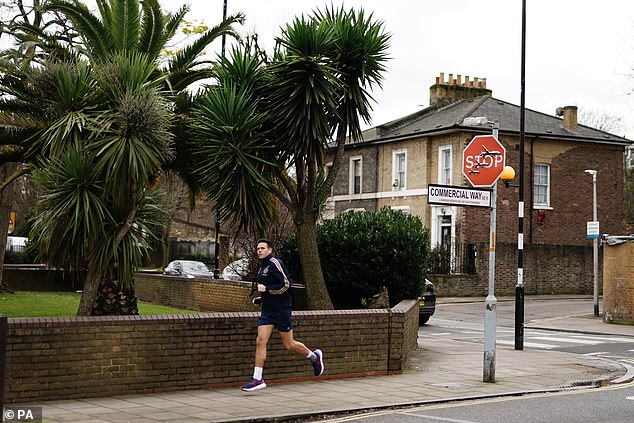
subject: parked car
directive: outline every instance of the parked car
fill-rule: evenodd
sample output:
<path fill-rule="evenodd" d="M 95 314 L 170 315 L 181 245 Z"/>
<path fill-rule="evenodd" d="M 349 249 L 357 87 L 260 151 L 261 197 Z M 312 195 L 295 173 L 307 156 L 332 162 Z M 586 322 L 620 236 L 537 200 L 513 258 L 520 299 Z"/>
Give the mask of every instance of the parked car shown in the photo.
<path fill-rule="evenodd" d="M 249 258 L 242 258 L 231 263 L 224 268 L 222 275 L 223 279 L 228 280 L 245 280 L 248 274 L 249 268 Z"/>
<path fill-rule="evenodd" d="M 180 276 L 190 278 L 213 278 L 213 272 L 203 263 L 199 261 L 183 260 L 176 260 L 169 263 L 168 265 L 164 270 L 163 275 Z"/>
<path fill-rule="evenodd" d="M 423 293 L 418 297 L 419 303 L 419 325 L 422 325 L 428 322 L 429 318 L 433 315 L 435 311 L 436 299 L 435 288 L 432 282 L 425 278 L 425 287 Z"/>

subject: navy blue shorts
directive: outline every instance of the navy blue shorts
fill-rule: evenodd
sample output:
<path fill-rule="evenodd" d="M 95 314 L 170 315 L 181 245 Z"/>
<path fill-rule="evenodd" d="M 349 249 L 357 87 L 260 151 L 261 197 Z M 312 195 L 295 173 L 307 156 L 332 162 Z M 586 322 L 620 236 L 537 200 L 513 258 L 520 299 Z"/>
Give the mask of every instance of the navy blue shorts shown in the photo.
<path fill-rule="evenodd" d="M 258 326 L 269 325 L 274 325 L 278 331 L 283 332 L 288 332 L 292 330 L 292 309 L 289 308 L 276 311 L 262 311 L 260 317 L 258 321 Z"/>

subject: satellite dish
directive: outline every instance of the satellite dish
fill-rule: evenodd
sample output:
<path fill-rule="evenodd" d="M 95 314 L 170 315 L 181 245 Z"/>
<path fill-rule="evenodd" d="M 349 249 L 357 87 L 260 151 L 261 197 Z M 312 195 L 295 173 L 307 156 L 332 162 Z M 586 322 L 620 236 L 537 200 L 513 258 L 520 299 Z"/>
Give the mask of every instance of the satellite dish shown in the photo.
<path fill-rule="evenodd" d="M 556 116 L 563 116 L 564 109 L 561 107 L 557 107 L 556 112 Z"/>

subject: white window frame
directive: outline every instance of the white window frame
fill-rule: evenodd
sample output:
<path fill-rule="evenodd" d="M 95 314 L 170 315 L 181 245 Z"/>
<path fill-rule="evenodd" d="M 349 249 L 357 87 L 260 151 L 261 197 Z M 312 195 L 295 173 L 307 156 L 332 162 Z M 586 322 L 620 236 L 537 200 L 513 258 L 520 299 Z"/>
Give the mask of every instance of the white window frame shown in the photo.
<path fill-rule="evenodd" d="M 551 180 L 551 168 L 550 164 L 546 163 L 537 163 L 534 165 L 533 186 L 533 208 L 541 209 L 546 208 L 550 208 L 550 202 Z M 547 180 L 545 186 L 546 184 L 546 195 L 545 202 L 538 202 L 536 197 L 537 193 L 537 186 L 544 186 L 544 184 L 537 184 L 537 167 L 542 167 L 546 169 L 546 176 Z"/>
<path fill-rule="evenodd" d="M 324 178 L 327 178 L 332 170 L 333 162 L 329 162 L 325 164 L 324 171 Z M 330 197 L 334 196 L 334 189 L 335 185 L 334 182 L 331 186 L 330 191 Z"/>
<path fill-rule="evenodd" d="M 439 146 L 438 155 L 438 183 L 444 185 L 451 185 L 452 182 L 453 166 L 452 146 L 450 145 Z M 448 150 L 448 159 L 446 164 L 444 160 L 445 154 Z M 448 178 L 444 178 L 446 173 L 448 173 Z"/>
<path fill-rule="evenodd" d="M 628 146 L 626 149 L 626 169 L 630 169 L 634 168 L 634 146 Z"/>
<path fill-rule="evenodd" d="M 349 160 L 349 195 L 360 195 L 363 191 L 363 156 L 352 156 Z M 360 173 L 359 178 L 359 192 L 357 193 L 354 192 L 355 182 L 355 169 L 354 165 L 358 160 Z"/>
<path fill-rule="evenodd" d="M 394 150 L 392 154 L 392 188 L 397 191 L 407 190 L 407 149 L 401 149 L 399 150 Z M 403 168 L 402 172 L 403 174 L 403 180 L 402 185 L 400 182 L 399 173 L 400 173 L 398 168 L 397 170 L 398 158 L 400 155 L 404 155 Z"/>

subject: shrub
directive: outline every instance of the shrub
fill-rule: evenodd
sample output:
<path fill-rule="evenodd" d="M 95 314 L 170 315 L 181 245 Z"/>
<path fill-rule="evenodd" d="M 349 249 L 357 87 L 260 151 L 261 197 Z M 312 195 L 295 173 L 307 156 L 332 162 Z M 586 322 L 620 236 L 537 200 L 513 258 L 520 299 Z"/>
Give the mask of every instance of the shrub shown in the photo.
<path fill-rule="evenodd" d="M 317 238 L 322 268 L 331 299 L 336 308 L 356 308 L 362 306 L 366 300 L 387 287 L 391 306 L 406 298 L 415 298 L 422 290 L 429 252 L 429 233 L 418 217 L 385 208 L 378 213 L 370 212 L 352 212 L 343 214 L 318 226 L 317 231 Z M 296 278 L 301 278 L 301 268 L 298 257 L 296 237 L 292 236 L 279 241 L 277 248 L 278 254 L 286 263 L 290 273 Z"/>

